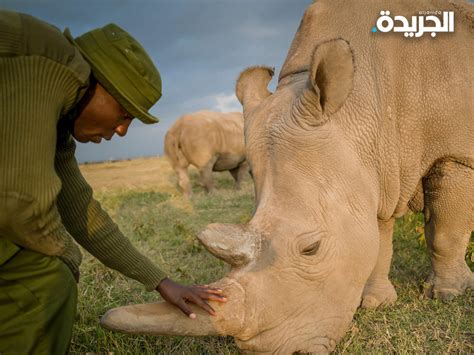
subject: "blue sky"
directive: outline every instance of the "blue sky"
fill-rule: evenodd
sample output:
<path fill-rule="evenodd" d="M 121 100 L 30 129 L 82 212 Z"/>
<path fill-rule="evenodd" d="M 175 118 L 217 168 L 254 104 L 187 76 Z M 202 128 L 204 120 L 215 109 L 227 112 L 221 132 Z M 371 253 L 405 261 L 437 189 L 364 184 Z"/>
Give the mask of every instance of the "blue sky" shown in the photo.
<path fill-rule="evenodd" d="M 75 36 L 113 21 L 131 33 L 145 47 L 160 71 L 163 83 L 163 97 L 150 111 L 161 119 L 156 125 L 145 125 L 135 119 L 125 138 L 114 137 L 111 142 L 79 144 L 76 155 L 80 162 L 131 158 L 141 156 L 161 155 L 163 151 L 163 140 L 165 132 L 180 115 L 202 109 L 221 111 L 242 111 L 234 93 L 235 80 L 239 73 L 248 66 L 262 64 L 276 67 L 276 77 L 280 69 L 303 14 L 312 0 L 93 0 L 78 1 L 74 0 L 0 0 L 0 7 L 31 14 L 55 25 L 61 29 L 68 27 Z"/>

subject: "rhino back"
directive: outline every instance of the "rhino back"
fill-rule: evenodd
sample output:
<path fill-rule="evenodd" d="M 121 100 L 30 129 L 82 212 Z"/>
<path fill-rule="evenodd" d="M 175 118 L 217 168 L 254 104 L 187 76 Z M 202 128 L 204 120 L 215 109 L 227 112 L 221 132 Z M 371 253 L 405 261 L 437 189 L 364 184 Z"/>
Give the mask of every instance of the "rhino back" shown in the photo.
<path fill-rule="evenodd" d="M 292 44 L 280 75 L 280 79 L 292 74 L 308 70 L 313 50 L 320 43 L 337 38 L 342 38 L 348 41 L 353 52 L 355 67 L 354 88 L 338 118 L 342 124 L 353 137 L 364 136 L 361 146 L 365 147 L 368 153 L 374 151 L 376 145 L 389 139 L 399 147 L 406 147 L 406 151 L 399 154 L 418 160 L 422 155 L 427 162 L 439 156 L 448 155 L 462 156 L 472 164 L 474 151 L 473 147 L 472 88 L 472 4 L 454 4 L 444 1 L 410 1 L 385 3 L 376 1 L 363 3 L 333 0 L 315 2 L 307 10 Z M 434 39 L 428 33 L 420 38 L 405 38 L 402 33 L 371 33 L 381 10 L 390 10 L 392 16 L 401 15 L 409 18 L 426 9 L 455 12 L 455 33 L 440 34 Z M 371 148 L 367 144 L 367 136 L 371 136 Z"/>
<path fill-rule="evenodd" d="M 427 174 L 437 160 L 450 159 L 474 168 L 474 122 L 472 114 L 472 45 L 473 5 L 462 2 L 441 1 L 351 2 L 340 0 L 317 1 L 307 9 L 290 49 L 280 74 L 279 85 L 285 85 L 284 78 L 292 74 L 308 71 L 313 51 L 321 43 L 338 38 L 346 39 L 352 49 L 354 61 L 354 78 L 353 89 L 341 110 L 331 117 L 332 121 L 338 123 L 349 141 L 357 151 L 364 165 L 377 170 L 382 182 L 388 184 L 382 188 L 400 195 L 399 205 L 405 205 L 415 189 L 421 177 Z M 454 33 L 440 33 L 433 39 L 429 32 L 418 38 L 405 38 L 403 33 L 389 33 L 371 32 L 382 10 L 389 10 L 393 19 L 397 14 L 409 18 L 425 10 L 455 11 Z"/>

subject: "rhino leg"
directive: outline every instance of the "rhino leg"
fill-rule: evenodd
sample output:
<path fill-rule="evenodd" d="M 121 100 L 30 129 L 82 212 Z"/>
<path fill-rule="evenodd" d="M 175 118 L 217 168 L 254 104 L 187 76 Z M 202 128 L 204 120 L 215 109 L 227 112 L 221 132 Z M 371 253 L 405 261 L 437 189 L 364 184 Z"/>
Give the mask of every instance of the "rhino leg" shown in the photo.
<path fill-rule="evenodd" d="M 425 231 L 426 239 L 431 258 L 432 272 L 425 289 L 425 294 L 430 297 L 439 298 L 445 300 L 452 300 L 455 296 L 463 294 L 467 288 L 474 288 L 474 273 L 470 270 L 465 261 L 465 254 L 471 233 L 474 228 L 474 170 L 457 162 L 445 161 L 439 163 L 432 168 L 429 176 L 425 181 L 424 187 L 425 191 Z"/>
<path fill-rule="evenodd" d="M 235 181 L 235 188 L 239 191 L 241 187 L 241 183 L 249 169 L 248 163 L 245 161 L 241 163 L 236 168 L 229 170 L 231 174 Z"/>
<path fill-rule="evenodd" d="M 387 221 L 378 221 L 380 238 L 378 259 L 376 265 L 369 278 L 365 286 L 363 293 L 361 306 L 364 308 L 375 308 L 383 304 L 390 304 L 396 301 L 397 297 L 397 294 L 392 284 L 388 278 L 393 251 L 392 242 L 393 231 L 395 219 L 393 218 Z"/>
<path fill-rule="evenodd" d="M 213 168 L 216 162 L 218 157 L 213 157 L 213 158 L 206 163 L 206 164 L 199 168 L 201 182 L 204 187 L 205 188 L 207 193 L 213 193 L 214 189 L 214 185 L 212 177 Z"/>
<path fill-rule="evenodd" d="M 178 176 L 178 183 L 183 192 L 184 195 L 189 198 L 191 195 L 192 191 L 189 177 L 188 173 L 187 168 L 184 168 L 180 167 L 175 169 Z"/>

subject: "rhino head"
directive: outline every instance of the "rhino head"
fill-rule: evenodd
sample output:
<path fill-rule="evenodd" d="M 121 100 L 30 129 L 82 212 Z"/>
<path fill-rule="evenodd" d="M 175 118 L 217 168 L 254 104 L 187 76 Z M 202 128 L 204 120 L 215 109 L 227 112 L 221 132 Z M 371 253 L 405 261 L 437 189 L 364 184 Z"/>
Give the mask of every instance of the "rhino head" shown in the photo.
<path fill-rule="evenodd" d="M 281 353 L 304 352 L 324 353 L 331 351 L 345 332 L 360 301 L 364 286 L 375 264 L 378 252 L 377 200 L 378 192 L 371 170 L 364 167 L 353 145 L 341 127 L 340 116 L 350 117 L 351 104 L 348 99 L 353 88 L 354 66 L 352 50 L 346 41 L 338 39 L 322 43 L 314 49 L 309 66 L 303 70 L 283 69 L 276 92 L 272 94 L 266 88 L 273 75 L 273 68 L 253 67 L 242 72 L 237 82 L 236 93 L 244 108 L 246 145 L 255 183 L 256 209 L 251 221 L 244 225 L 211 224 L 198 237 L 211 253 L 231 264 L 229 275 L 213 284 L 224 289 L 229 301 L 224 304 L 213 304 L 218 316 L 211 317 L 196 309 L 198 320 L 190 320 L 167 304 L 137 305 L 114 309 L 104 316 L 102 323 L 108 328 L 135 333 L 179 335 L 205 335 L 212 334 L 233 335 L 243 351 Z"/>

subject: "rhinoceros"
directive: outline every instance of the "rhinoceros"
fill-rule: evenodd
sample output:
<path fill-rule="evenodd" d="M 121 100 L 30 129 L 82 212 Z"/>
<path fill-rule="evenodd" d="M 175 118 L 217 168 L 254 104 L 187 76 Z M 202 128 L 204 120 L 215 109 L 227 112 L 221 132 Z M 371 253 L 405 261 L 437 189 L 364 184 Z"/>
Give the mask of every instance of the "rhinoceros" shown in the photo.
<path fill-rule="evenodd" d="M 178 177 L 178 183 L 185 195 L 189 197 L 192 193 L 187 168 L 192 164 L 199 170 L 201 181 L 208 192 L 212 192 L 214 188 L 212 177 L 212 171 L 229 171 L 234 178 L 236 189 L 240 189 L 241 182 L 249 169 L 246 160 L 243 127 L 244 123 L 242 113 L 237 112 L 225 113 L 204 110 L 181 116 L 166 133 L 164 145 L 165 153 Z"/>
<path fill-rule="evenodd" d="M 101 321 L 106 327 L 133 333 L 183 335 L 225 334 L 234 336 L 239 347 L 248 353 L 329 353 L 346 331 L 358 306 L 373 307 L 394 302 L 398 294 L 388 277 L 392 255 L 392 235 L 395 219 L 410 210 L 424 212 L 426 240 L 432 263 L 430 296 L 449 299 L 474 286 L 474 277 L 464 259 L 469 236 L 474 227 L 474 134 L 472 85 L 473 51 L 472 41 L 473 9 L 468 3 L 427 1 L 365 2 L 329 0 L 315 2 L 306 11 L 281 71 L 275 93 L 266 89 L 274 71 L 268 67 L 251 67 L 241 73 L 236 86 L 236 93 L 244 109 L 247 158 L 254 176 L 256 199 L 255 212 L 249 223 L 243 225 L 211 224 L 198 236 L 211 253 L 233 265 L 231 271 L 214 285 L 224 289 L 229 301 L 215 306 L 218 314 L 210 318 L 200 311 L 197 320 L 190 320 L 168 304 L 134 305 L 109 311 Z M 382 11 L 410 19 L 425 10 L 454 11 L 454 32 L 407 36 L 399 32 L 372 31 Z"/>

